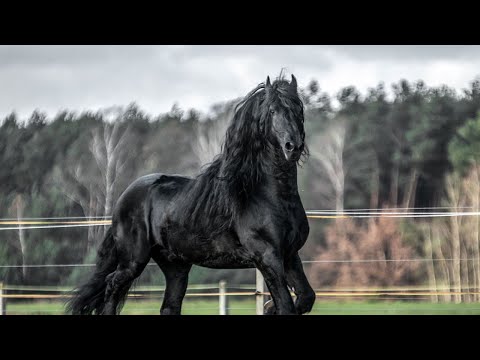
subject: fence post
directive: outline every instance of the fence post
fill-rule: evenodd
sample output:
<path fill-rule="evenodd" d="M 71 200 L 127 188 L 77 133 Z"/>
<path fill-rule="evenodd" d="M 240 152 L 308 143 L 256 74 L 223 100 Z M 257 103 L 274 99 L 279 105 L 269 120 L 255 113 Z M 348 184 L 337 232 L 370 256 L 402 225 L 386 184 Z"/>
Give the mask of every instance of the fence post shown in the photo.
<path fill-rule="evenodd" d="M 263 294 L 265 289 L 264 284 L 264 280 L 263 276 L 260 271 L 256 268 L 256 315 L 263 315 L 264 313 L 264 309 L 265 297 Z"/>
<path fill-rule="evenodd" d="M 3 288 L 3 284 L 4 283 L 0 282 L 0 315 L 6 315 L 6 301 L 7 299 L 3 297 L 5 293 Z"/>
<path fill-rule="evenodd" d="M 219 315 L 228 315 L 228 302 L 226 294 L 226 281 L 222 279 L 219 283 Z"/>

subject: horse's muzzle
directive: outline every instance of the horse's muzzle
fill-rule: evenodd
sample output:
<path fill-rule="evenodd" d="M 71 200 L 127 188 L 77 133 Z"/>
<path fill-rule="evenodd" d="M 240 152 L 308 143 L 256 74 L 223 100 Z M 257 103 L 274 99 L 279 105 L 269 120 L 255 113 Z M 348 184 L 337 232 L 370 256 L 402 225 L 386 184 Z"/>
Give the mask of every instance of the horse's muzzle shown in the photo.
<path fill-rule="evenodd" d="M 289 161 L 295 161 L 295 162 L 299 160 L 301 154 L 300 153 L 299 149 L 296 149 L 292 151 L 288 151 L 284 148 L 283 147 L 283 152 L 286 160 Z"/>

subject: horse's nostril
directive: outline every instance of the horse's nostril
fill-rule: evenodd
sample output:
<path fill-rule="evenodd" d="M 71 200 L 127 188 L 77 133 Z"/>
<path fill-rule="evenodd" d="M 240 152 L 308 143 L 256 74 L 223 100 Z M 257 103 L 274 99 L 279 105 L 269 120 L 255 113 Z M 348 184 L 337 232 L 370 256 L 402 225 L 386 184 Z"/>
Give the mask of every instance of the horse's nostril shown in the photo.
<path fill-rule="evenodd" d="M 285 149 L 288 151 L 293 151 L 295 147 L 293 143 L 291 142 L 287 142 L 285 145 Z"/>

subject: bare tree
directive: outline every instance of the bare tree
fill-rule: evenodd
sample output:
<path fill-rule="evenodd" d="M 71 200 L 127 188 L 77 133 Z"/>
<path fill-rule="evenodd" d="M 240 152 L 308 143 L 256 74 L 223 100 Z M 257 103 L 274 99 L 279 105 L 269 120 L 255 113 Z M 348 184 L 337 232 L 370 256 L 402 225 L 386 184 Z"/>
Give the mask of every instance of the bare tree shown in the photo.
<path fill-rule="evenodd" d="M 427 275 L 429 280 L 429 284 L 430 288 L 437 292 L 438 287 L 437 286 L 437 281 L 435 273 L 435 266 L 433 258 L 432 230 L 431 226 L 422 226 L 421 229 L 424 235 L 425 239 L 424 250 L 426 254 L 428 260 L 427 267 Z M 433 303 L 438 303 L 438 295 L 434 294 L 431 298 Z"/>
<path fill-rule="evenodd" d="M 480 244 L 479 217 L 472 217 L 468 220 L 471 227 L 467 230 L 470 235 L 472 252 L 476 259 L 471 262 L 473 273 L 473 281 L 476 293 L 473 297 L 474 301 L 480 301 Z M 467 196 L 470 201 L 469 204 L 475 209 L 480 209 L 480 165 L 474 164 L 468 176 L 464 180 L 463 184 Z"/>
<path fill-rule="evenodd" d="M 16 194 L 9 210 L 16 215 L 17 220 L 21 220 L 24 216 L 25 202 L 22 194 Z M 25 232 L 21 225 L 19 226 L 18 233 L 18 238 L 20 246 L 21 255 L 22 261 L 22 274 L 24 280 L 26 277 L 26 266 L 25 268 L 26 249 Z"/>
<path fill-rule="evenodd" d="M 450 217 L 451 241 L 453 262 L 452 267 L 454 292 L 455 292 L 454 298 L 456 303 L 461 303 L 461 297 L 460 293 L 462 289 L 461 262 L 461 239 L 459 217 L 454 216 Z M 462 206 L 460 204 L 461 189 L 456 185 L 458 185 L 450 175 L 447 179 L 447 192 L 450 202 L 454 206 L 453 210 L 458 212 L 458 206 Z"/>
<path fill-rule="evenodd" d="M 118 180 L 122 175 L 130 155 L 126 145 L 130 139 L 129 126 L 122 121 L 123 114 L 121 110 L 115 109 L 116 117 L 112 119 L 112 110 L 108 110 L 104 117 L 110 117 L 110 121 L 104 121 L 102 125 L 92 130 L 89 144 L 90 156 L 86 161 L 67 162 L 66 166 L 55 170 L 55 182 L 62 190 L 65 195 L 81 206 L 85 215 L 90 219 L 111 215 L 118 186 Z M 87 253 L 95 247 L 97 241 L 102 238 L 108 227 L 88 227 Z"/>
<path fill-rule="evenodd" d="M 128 160 L 129 154 L 125 145 L 128 139 L 129 127 L 121 129 L 122 125 L 119 118 L 113 124 L 105 123 L 102 128 L 97 128 L 92 131 L 92 140 L 90 144 L 90 150 L 94 157 L 102 177 L 102 189 L 105 196 L 104 207 L 104 214 L 107 216 L 111 215 L 113 206 L 115 185 L 117 184 L 117 180 L 121 175 Z"/>
<path fill-rule="evenodd" d="M 435 258 L 440 260 L 436 264 L 439 268 L 440 275 L 444 278 L 440 282 L 447 288 L 443 296 L 444 302 L 451 302 L 452 298 L 451 289 L 451 272 L 450 267 L 447 261 L 445 261 L 445 253 L 442 249 L 442 244 L 443 240 L 442 236 L 448 232 L 447 225 L 443 222 L 437 222 L 436 226 L 430 222 L 429 226 L 431 230 L 433 238 L 432 244 L 435 254 Z"/>
<path fill-rule="evenodd" d="M 217 108 L 217 115 L 214 119 L 200 123 L 199 121 L 197 128 L 197 141 L 194 145 L 194 151 L 198 159 L 200 166 L 210 163 L 214 159 L 216 155 L 220 154 L 226 131 L 233 116 L 233 104 L 227 104 L 221 110 Z"/>
<path fill-rule="evenodd" d="M 90 169 L 85 168 L 82 163 L 68 162 L 63 168 L 56 167 L 54 171 L 54 178 L 55 185 L 59 187 L 65 196 L 74 202 L 80 205 L 85 216 L 90 219 L 103 215 L 104 204 L 102 200 L 104 197 L 100 190 L 99 179 L 92 175 Z M 101 238 L 104 230 L 99 227 L 93 227 L 88 227 L 87 246 L 87 254 L 94 248 L 97 240 Z"/>
<path fill-rule="evenodd" d="M 345 178 L 346 172 L 344 157 L 345 141 L 347 130 L 347 123 L 345 119 L 337 119 L 322 133 L 316 134 L 310 141 L 310 152 L 313 158 L 318 160 L 325 172 L 330 183 L 333 188 L 335 197 L 335 207 L 337 211 L 343 211 L 344 207 Z"/>
<path fill-rule="evenodd" d="M 461 217 L 453 216 L 446 218 L 440 218 L 429 222 L 424 233 L 426 237 L 426 253 L 430 258 L 434 257 L 440 261 L 430 264 L 429 273 L 429 279 L 439 284 L 444 284 L 447 288 L 447 294 L 441 297 L 446 301 L 462 302 L 479 301 L 478 293 L 480 288 L 478 257 L 480 252 L 478 238 L 479 219 L 475 216 Z M 447 176 L 446 187 L 446 204 L 456 211 L 465 206 L 478 206 L 480 185 L 479 176 L 479 168 L 475 165 L 464 179 L 454 175 Z M 444 261 L 449 257 L 452 261 Z"/>

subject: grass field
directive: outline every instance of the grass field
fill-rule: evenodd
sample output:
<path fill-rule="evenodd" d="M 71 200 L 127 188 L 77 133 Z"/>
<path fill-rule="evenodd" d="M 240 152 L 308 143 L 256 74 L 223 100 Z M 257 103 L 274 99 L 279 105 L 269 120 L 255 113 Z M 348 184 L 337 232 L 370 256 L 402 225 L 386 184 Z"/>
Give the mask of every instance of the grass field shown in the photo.
<path fill-rule="evenodd" d="M 310 315 L 480 315 L 480 303 L 471 303 L 455 304 L 443 303 L 437 304 L 426 302 L 377 301 L 317 301 Z M 7 314 L 12 315 L 59 315 L 63 313 L 63 304 L 58 301 L 42 301 L 31 303 L 9 303 L 7 307 Z M 129 299 L 125 305 L 121 315 L 158 315 L 161 301 L 159 299 L 149 300 Z M 183 315 L 218 315 L 218 300 L 209 300 L 185 299 L 183 309 Z M 229 313 L 233 315 L 255 315 L 255 303 L 253 299 L 229 300 Z"/>

